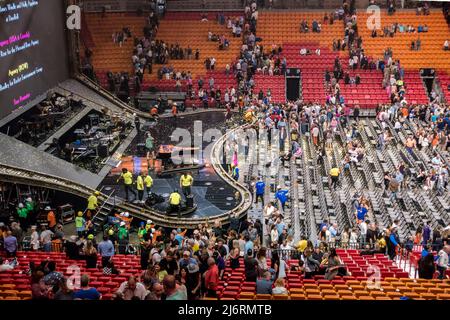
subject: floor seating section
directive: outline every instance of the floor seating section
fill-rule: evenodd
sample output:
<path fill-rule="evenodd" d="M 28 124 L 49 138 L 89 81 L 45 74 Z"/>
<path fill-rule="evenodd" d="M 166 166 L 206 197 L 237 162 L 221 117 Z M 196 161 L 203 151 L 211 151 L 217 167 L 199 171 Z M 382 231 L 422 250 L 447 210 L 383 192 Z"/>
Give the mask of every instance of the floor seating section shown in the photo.
<path fill-rule="evenodd" d="M 346 250 L 340 249 L 338 253 L 349 267 L 352 276 L 339 277 L 331 281 L 325 280 L 323 276 L 316 276 L 312 279 L 306 279 L 297 272 L 288 272 L 286 284 L 289 293 L 285 296 L 255 295 L 255 283 L 245 281 L 245 276 L 242 258 L 240 268 L 232 270 L 227 263 L 223 279 L 217 291 L 219 299 L 288 299 L 345 300 L 353 299 L 362 300 L 384 300 L 397 299 L 404 295 L 416 299 L 450 299 L 450 281 L 411 279 L 407 277 L 407 273 L 397 268 L 384 255 L 376 255 L 372 257 L 360 256 L 358 250 Z M 85 269 L 84 261 L 68 260 L 63 253 L 19 252 L 18 257 L 19 265 L 12 271 L 0 273 L 0 300 L 25 300 L 31 298 L 30 277 L 23 274 L 31 261 L 37 264 L 44 260 L 51 260 L 56 262 L 58 271 L 69 277 L 79 270 L 80 274 L 88 274 L 91 280 L 90 285 L 97 288 L 101 292 L 104 299 L 110 299 L 118 286 L 130 276 L 140 274 L 140 261 L 138 256 L 128 255 L 116 255 L 113 260 L 122 273 L 117 276 L 104 276 L 100 269 Z M 369 265 L 377 266 L 381 273 L 381 280 L 377 286 L 367 287 L 367 280 L 371 273 L 367 269 Z M 293 265 L 298 261 L 290 259 L 289 264 Z"/>

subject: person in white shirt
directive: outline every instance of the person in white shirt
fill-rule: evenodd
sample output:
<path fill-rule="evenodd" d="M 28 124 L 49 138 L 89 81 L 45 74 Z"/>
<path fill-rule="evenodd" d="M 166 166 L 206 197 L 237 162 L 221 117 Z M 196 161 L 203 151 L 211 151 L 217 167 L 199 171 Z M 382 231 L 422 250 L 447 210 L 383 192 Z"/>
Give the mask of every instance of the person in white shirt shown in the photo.
<path fill-rule="evenodd" d="M 288 293 L 287 289 L 285 287 L 284 279 L 280 278 L 278 278 L 275 282 L 275 286 L 272 291 L 272 294 L 277 295 L 287 295 Z"/>
<path fill-rule="evenodd" d="M 360 226 L 361 243 L 363 243 L 364 244 L 366 240 L 367 230 L 368 228 L 367 221 L 364 221 L 360 223 L 359 228 Z"/>
<path fill-rule="evenodd" d="M 350 247 L 356 246 L 357 242 L 357 239 L 358 235 L 355 229 L 353 229 L 350 231 L 349 242 Z"/>
<path fill-rule="evenodd" d="M 331 239 L 329 240 L 333 243 L 335 242 L 338 231 L 338 227 L 336 223 L 333 223 L 331 227 L 329 228 Z"/>
<path fill-rule="evenodd" d="M 437 269 L 439 272 L 439 279 L 443 280 L 445 276 L 445 273 L 448 267 L 449 261 L 450 246 L 448 245 L 447 244 L 444 248 L 439 251 L 438 256 L 437 265 Z"/>
<path fill-rule="evenodd" d="M 276 210 L 276 209 L 271 201 L 264 207 L 263 214 L 264 212 L 264 217 L 265 219 L 269 219 L 274 213 Z"/>
<path fill-rule="evenodd" d="M 12 260 L 11 262 L 9 261 L 4 261 L 2 256 L 1 258 L 0 256 L 0 272 L 10 271 L 14 269 L 17 264 L 17 259 Z"/>
<path fill-rule="evenodd" d="M 270 232 L 271 238 L 271 242 L 274 244 L 278 244 L 278 242 L 279 236 L 278 231 L 275 225 L 276 224 L 272 224 L 271 229 L 271 234 Z"/>
<path fill-rule="evenodd" d="M 36 229 L 38 228 L 35 226 L 31 226 L 31 238 L 30 242 L 32 250 L 35 251 L 39 250 L 40 244 L 39 235 Z"/>

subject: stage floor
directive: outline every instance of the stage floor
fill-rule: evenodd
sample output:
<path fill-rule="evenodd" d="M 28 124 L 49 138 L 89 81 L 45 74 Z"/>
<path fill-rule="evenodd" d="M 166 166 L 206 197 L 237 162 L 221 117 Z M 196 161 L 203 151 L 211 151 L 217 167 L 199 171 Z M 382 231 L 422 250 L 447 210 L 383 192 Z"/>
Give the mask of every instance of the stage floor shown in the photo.
<path fill-rule="evenodd" d="M 187 217 L 200 218 L 212 217 L 232 209 L 237 205 L 236 201 L 234 197 L 235 190 L 224 181 L 217 175 L 212 166 L 209 166 L 210 159 L 210 155 L 205 152 L 202 159 L 200 159 L 200 163 L 205 165 L 202 169 L 192 172 L 194 183 L 192 189 L 194 200 L 198 207 L 195 213 Z M 175 142 L 171 141 L 171 135 L 175 129 L 185 129 L 189 131 L 193 137 L 194 131 L 194 121 L 201 121 L 203 134 L 208 129 L 216 128 L 225 134 L 225 117 L 224 112 L 210 112 L 189 116 L 179 115 L 177 119 L 169 118 L 163 118 L 153 125 L 149 124 L 148 131 L 150 131 L 154 139 L 155 146 L 157 150 L 161 144 L 178 144 Z M 125 199 L 125 194 L 123 188 L 116 181 L 123 167 L 127 168 L 136 176 L 141 171 L 147 172 L 148 168 L 147 163 L 147 159 L 141 155 L 138 157 L 138 144 L 145 142 L 145 131 L 142 131 L 131 143 L 123 155 L 121 165 L 117 168 L 112 169 L 99 186 L 109 194 L 114 188 L 116 196 Z M 154 183 L 152 191 L 167 198 L 174 189 L 181 191 L 179 187 L 179 181 L 180 173 L 170 174 L 159 178 L 153 170 L 151 173 Z M 165 211 L 167 202 L 154 206 L 156 210 Z M 205 142 L 203 146 L 203 150 L 210 144 Z M 159 160 L 156 164 L 156 171 L 160 166 Z M 130 195 L 130 201 L 134 197 Z"/>

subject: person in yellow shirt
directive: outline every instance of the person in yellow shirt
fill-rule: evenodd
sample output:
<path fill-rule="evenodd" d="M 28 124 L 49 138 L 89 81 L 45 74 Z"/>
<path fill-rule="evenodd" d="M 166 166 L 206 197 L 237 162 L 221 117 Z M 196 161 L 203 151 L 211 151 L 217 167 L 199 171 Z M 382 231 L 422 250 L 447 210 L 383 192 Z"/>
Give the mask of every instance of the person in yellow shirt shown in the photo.
<path fill-rule="evenodd" d="M 185 197 L 189 196 L 191 193 L 191 187 L 193 183 L 193 177 L 188 173 L 186 172 L 182 174 L 180 178 L 180 186 Z"/>
<path fill-rule="evenodd" d="M 140 173 L 136 180 L 136 186 L 138 194 L 138 199 L 141 204 L 142 204 L 144 203 L 143 199 L 144 193 L 144 179 L 143 172 L 140 172 Z"/>
<path fill-rule="evenodd" d="M 135 199 L 137 198 L 137 194 L 136 193 L 133 189 L 133 177 L 132 173 L 127 170 L 129 169 L 124 168 L 123 167 L 122 172 L 118 180 L 116 181 L 119 182 L 122 178 L 123 182 L 126 196 L 126 200 L 128 203 L 129 199 L 129 192 L 133 193 Z"/>
<path fill-rule="evenodd" d="M 179 216 L 181 212 L 181 196 L 178 191 L 178 190 L 175 189 L 170 195 L 169 200 L 169 212 L 177 212 Z"/>
<path fill-rule="evenodd" d="M 297 246 L 297 250 L 302 253 L 303 253 L 307 246 L 307 239 L 304 237 L 302 237 L 302 238 L 299 242 Z"/>
<path fill-rule="evenodd" d="M 335 167 L 333 167 L 330 171 L 330 175 L 332 183 L 331 182 L 331 187 L 335 188 L 339 180 L 339 176 L 341 171 L 340 170 L 339 168 Z"/>
<path fill-rule="evenodd" d="M 92 195 L 88 197 L 87 214 L 88 218 L 89 217 L 95 214 L 98 208 L 98 197 L 100 194 L 100 192 L 99 191 L 95 191 Z"/>
<path fill-rule="evenodd" d="M 151 189 L 153 185 L 153 180 L 150 174 L 146 173 L 144 178 L 144 182 L 146 189 L 146 190 L 148 197 L 151 193 Z"/>

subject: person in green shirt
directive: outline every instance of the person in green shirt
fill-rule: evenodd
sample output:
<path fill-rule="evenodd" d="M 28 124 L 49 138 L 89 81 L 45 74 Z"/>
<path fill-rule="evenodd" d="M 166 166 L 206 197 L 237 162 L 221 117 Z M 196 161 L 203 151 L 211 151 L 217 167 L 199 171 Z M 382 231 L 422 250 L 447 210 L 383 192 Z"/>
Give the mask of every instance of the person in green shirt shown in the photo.
<path fill-rule="evenodd" d="M 147 136 L 145 142 L 145 146 L 147 150 L 147 154 L 146 157 L 149 164 L 149 170 L 152 170 L 154 166 L 154 163 L 155 153 L 153 149 L 154 147 L 154 140 L 150 132 L 147 132 Z M 152 163 L 151 167 L 150 165 L 150 159 Z"/>
<path fill-rule="evenodd" d="M 143 200 L 144 192 L 144 181 L 143 172 L 140 172 L 139 176 L 137 178 L 136 182 L 136 186 L 138 193 L 138 199 L 141 204 L 145 203 L 144 202 Z"/>
<path fill-rule="evenodd" d="M 28 210 L 28 214 L 30 214 L 34 212 L 35 210 L 36 205 L 35 204 L 31 197 L 28 197 L 26 200 L 26 201 L 25 205 L 27 210 Z"/>
<path fill-rule="evenodd" d="M 88 197 L 88 203 L 87 208 L 91 215 L 96 213 L 98 206 L 98 198 L 97 198 L 100 194 L 100 192 L 99 191 L 95 191 L 93 194 Z"/>
<path fill-rule="evenodd" d="M 77 233 L 79 237 L 81 237 L 83 236 L 85 231 L 86 221 L 83 216 L 83 212 L 79 211 L 76 218 L 75 219 L 75 224 Z"/>
<path fill-rule="evenodd" d="M 149 197 L 151 193 L 151 189 L 153 185 L 153 180 L 149 173 L 148 172 L 145 176 L 144 181 L 146 189 L 147 194 Z"/>
<path fill-rule="evenodd" d="M 129 169 L 124 168 L 123 167 L 122 172 L 118 180 L 117 181 L 118 183 L 121 179 L 123 180 L 126 197 L 126 200 L 128 203 L 129 199 L 129 192 L 133 193 L 135 199 L 137 198 L 137 194 L 136 193 L 133 189 L 133 177 L 132 173 L 127 170 Z"/>
<path fill-rule="evenodd" d="M 179 216 L 181 212 L 181 195 L 177 192 L 179 191 L 175 189 L 174 192 L 171 193 L 169 197 L 169 212 L 177 212 Z"/>
<path fill-rule="evenodd" d="M 127 227 L 126 229 L 126 224 L 123 220 L 120 224 L 118 231 L 119 252 L 119 254 L 126 254 L 126 251 L 128 244 L 129 237 Z"/>
<path fill-rule="evenodd" d="M 181 175 L 180 180 L 180 186 L 185 197 L 189 196 L 191 193 L 191 186 L 192 186 L 194 181 L 192 176 L 189 173 L 185 172 Z"/>
<path fill-rule="evenodd" d="M 17 210 L 17 213 L 22 230 L 25 231 L 27 230 L 28 222 L 28 214 L 29 212 L 27 208 L 22 204 L 24 203 L 19 203 Z"/>
<path fill-rule="evenodd" d="M 145 222 L 142 221 L 140 224 L 140 226 L 138 230 L 138 237 L 141 243 L 144 241 L 144 238 L 147 232 L 147 229 L 145 225 Z"/>

